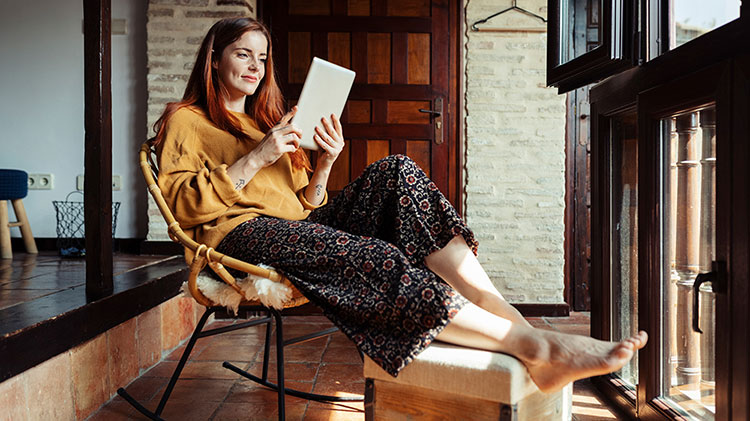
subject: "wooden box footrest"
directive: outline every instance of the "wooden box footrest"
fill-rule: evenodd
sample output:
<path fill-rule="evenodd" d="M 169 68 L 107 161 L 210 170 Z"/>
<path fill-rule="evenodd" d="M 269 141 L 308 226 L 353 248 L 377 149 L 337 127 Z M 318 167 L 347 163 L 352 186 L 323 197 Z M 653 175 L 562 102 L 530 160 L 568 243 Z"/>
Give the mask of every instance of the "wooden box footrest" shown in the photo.
<path fill-rule="evenodd" d="M 423 352 L 395 378 L 389 375 L 370 359 L 365 356 L 364 373 L 366 380 L 365 411 L 367 420 L 411 420 L 415 419 L 448 420 L 462 419 L 471 420 L 570 420 L 572 411 L 572 383 L 558 392 L 546 394 L 539 391 L 529 376 L 525 366 L 515 358 L 508 355 L 467 348 L 436 342 L 431 345 Z"/>

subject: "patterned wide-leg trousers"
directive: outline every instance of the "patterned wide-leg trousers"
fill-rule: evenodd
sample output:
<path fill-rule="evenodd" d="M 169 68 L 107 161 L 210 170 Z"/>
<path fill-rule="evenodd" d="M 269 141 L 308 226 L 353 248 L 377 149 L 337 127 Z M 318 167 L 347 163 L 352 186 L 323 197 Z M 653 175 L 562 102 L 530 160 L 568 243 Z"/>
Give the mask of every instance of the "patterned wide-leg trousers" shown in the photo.
<path fill-rule="evenodd" d="M 326 205 L 315 210 L 304 221 L 290 221 L 267 217 L 258 217 L 237 227 L 224 238 L 216 251 L 250 262 L 271 265 L 282 273 L 311 301 L 323 309 L 325 315 L 367 355 L 394 376 L 429 344 L 468 301 L 424 265 L 424 257 L 442 248 L 457 235 L 461 235 L 476 254 L 477 244 L 472 233 L 437 187 L 410 158 L 396 154 L 369 165 L 362 174 Z"/>

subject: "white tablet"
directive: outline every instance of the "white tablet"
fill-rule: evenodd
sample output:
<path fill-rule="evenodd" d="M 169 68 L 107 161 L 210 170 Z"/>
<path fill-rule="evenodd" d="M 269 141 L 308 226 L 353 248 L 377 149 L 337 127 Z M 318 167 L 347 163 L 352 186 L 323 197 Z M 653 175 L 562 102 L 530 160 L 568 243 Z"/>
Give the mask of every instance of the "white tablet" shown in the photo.
<path fill-rule="evenodd" d="M 345 105 L 355 77 L 355 72 L 316 57 L 314 57 L 306 78 L 297 104 L 298 109 L 291 122 L 304 133 L 299 146 L 308 149 L 318 151 L 319 147 L 313 138 L 315 125 L 322 125 L 321 120 L 324 116 L 330 120 L 330 115 L 335 114 L 339 119 Z"/>

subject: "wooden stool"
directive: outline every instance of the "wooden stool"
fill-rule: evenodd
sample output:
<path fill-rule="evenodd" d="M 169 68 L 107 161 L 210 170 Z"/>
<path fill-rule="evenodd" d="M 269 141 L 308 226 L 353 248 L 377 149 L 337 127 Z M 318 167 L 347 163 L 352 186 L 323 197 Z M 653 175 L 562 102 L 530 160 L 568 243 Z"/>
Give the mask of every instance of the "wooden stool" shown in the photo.
<path fill-rule="evenodd" d="M 23 204 L 22 198 L 27 196 L 28 188 L 28 176 L 26 172 L 19 170 L 0 169 L 0 258 L 5 259 L 12 259 L 12 252 L 10 230 L 11 226 L 20 228 L 27 253 L 36 254 L 38 252 Z M 8 199 L 12 203 L 16 216 L 17 222 L 10 222 L 9 211 L 7 203 Z"/>
<path fill-rule="evenodd" d="M 365 417 L 366 421 L 381 420 L 499 420 L 503 421 L 520 420 L 570 420 L 572 415 L 572 382 L 558 392 L 547 394 L 540 392 L 529 376 L 525 366 L 515 358 L 508 355 L 455 346 L 438 342 L 434 342 L 394 378 L 387 373 L 369 358 L 365 357 L 364 374 L 366 379 L 365 400 Z"/>

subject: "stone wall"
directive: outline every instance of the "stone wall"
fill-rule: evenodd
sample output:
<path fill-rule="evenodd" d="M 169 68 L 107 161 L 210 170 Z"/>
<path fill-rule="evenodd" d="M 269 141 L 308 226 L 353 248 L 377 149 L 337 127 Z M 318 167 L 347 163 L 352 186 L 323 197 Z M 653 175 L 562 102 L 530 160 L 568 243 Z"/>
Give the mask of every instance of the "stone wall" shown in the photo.
<path fill-rule="evenodd" d="M 147 30 L 147 43 L 148 71 L 147 75 L 148 93 L 147 123 L 149 136 L 153 135 L 152 127 L 163 111 L 166 103 L 181 99 L 201 41 L 212 24 L 222 18 L 237 16 L 256 16 L 256 0 L 149 0 Z M 154 202 L 149 195 L 149 222 L 147 240 L 169 241 L 165 224 Z"/>
<path fill-rule="evenodd" d="M 511 0 L 465 0 L 465 104 L 465 212 L 468 223 L 475 231 L 480 242 L 480 260 L 499 290 L 512 302 L 563 303 L 565 155 L 564 151 L 565 129 L 565 97 L 546 85 L 546 32 L 518 32 L 470 31 L 470 24 L 511 6 Z M 478 26 L 483 29 L 543 28 L 545 23 L 512 10 Z M 547 15 L 546 0 L 524 0 L 517 5 L 542 16 Z"/>

